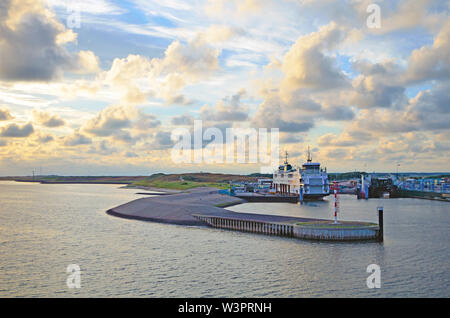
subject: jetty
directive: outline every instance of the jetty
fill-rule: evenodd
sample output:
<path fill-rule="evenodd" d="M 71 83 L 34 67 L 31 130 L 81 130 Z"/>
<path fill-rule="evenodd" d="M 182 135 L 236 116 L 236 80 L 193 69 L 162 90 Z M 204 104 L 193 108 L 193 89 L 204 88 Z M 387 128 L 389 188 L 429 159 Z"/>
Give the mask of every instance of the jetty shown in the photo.
<path fill-rule="evenodd" d="M 244 199 L 222 194 L 215 188 L 204 187 L 167 195 L 141 198 L 108 210 L 108 214 L 119 217 L 146 221 L 193 226 L 208 226 L 223 229 L 304 239 L 335 241 L 362 241 L 367 240 L 382 241 L 382 217 L 380 224 L 354 221 L 340 221 L 337 225 L 331 220 L 263 214 L 245 213 L 240 213 L 227 210 L 224 207 L 247 202 Z"/>

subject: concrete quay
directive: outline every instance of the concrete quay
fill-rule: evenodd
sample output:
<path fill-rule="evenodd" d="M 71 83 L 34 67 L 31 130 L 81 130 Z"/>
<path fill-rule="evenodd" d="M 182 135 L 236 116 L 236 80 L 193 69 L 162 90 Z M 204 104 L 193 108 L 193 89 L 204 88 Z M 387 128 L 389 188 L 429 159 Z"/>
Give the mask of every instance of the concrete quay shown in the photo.
<path fill-rule="evenodd" d="M 302 218 L 287 220 L 284 222 L 274 222 L 263 220 L 259 214 L 252 215 L 250 219 L 248 215 L 237 215 L 231 216 L 218 216 L 195 214 L 193 216 L 203 221 L 212 227 L 226 229 L 263 234 L 298 238 L 312 240 L 335 241 L 354 241 L 379 240 L 380 231 L 378 225 L 372 223 L 354 222 L 340 222 L 334 225 L 331 220 L 303 219 Z"/>

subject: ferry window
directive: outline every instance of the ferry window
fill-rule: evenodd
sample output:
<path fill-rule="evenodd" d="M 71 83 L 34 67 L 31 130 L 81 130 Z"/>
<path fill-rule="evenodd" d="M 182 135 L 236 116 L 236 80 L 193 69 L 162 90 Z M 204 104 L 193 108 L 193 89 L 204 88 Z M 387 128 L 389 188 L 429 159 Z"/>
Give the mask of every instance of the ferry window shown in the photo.
<path fill-rule="evenodd" d="M 288 177 L 291 178 L 293 177 L 293 174 L 288 174 Z"/>

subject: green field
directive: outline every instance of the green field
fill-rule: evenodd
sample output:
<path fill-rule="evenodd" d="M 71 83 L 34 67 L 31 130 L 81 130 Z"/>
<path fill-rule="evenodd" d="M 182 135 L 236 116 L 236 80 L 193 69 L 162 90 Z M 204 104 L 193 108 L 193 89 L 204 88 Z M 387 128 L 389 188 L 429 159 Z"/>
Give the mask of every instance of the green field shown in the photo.
<path fill-rule="evenodd" d="M 159 188 L 170 189 L 181 190 L 185 190 L 194 188 L 199 187 L 215 187 L 221 189 L 226 189 L 230 186 L 226 183 L 207 182 L 185 181 L 170 181 L 148 180 L 142 180 L 133 183 L 132 186 L 139 186 Z"/>

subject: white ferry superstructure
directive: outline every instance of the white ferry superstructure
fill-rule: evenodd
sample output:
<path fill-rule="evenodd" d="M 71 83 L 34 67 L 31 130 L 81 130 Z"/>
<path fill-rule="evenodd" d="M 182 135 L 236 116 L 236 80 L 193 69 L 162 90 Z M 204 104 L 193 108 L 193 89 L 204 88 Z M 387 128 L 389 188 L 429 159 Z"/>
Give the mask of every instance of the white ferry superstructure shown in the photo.
<path fill-rule="evenodd" d="M 304 163 L 301 168 L 296 168 L 289 164 L 287 158 L 287 151 L 284 164 L 279 166 L 279 167 L 273 174 L 273 188 L 278 194 L 291 196 L 295 195 L 299 196 L 301 191 L 302 191 L 303 200 L 320 200 L 325 196 L 329 195 L 330 189 L 326 168 L 322 169 L 319 163 L 312 162 L 311 155 L 308 148 L 308 153 L 307 162 Z"/>

